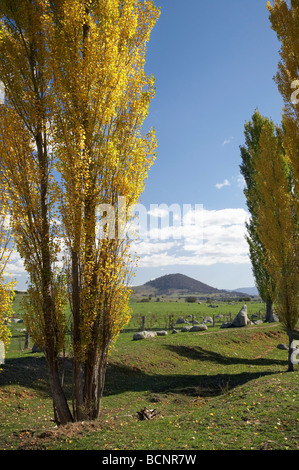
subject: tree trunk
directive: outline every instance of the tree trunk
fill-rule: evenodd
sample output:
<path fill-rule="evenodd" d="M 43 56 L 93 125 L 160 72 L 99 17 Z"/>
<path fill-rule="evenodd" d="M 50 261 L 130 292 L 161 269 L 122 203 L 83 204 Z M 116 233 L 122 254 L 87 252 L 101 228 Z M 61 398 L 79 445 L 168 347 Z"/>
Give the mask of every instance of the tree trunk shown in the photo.
<path fill-rule="evenodd" d="M 105 383 L 107 366 L 108 354 L 107 352 L 103 352 L 99 367 L 99 371 L 98 384 L 99 382 L 98 389 L 98 407 L 96 411 L 96 417 L 98 418 L 100 414 Z"/>
<path fill-rule="evenodd" d="M 43 142 L 42 134 L 39 132 L 36 137 L 36 141 L 38 152 L 39 163 L 41 172 L 40 193 L 41 219 L 41 259 L 42 263 L 41 270 L 42 308 L 45 327 L 45 352 L 48 364 L 50 385 L 52 392 L 54 411 L 54 418 L 57 424 L 65 424 L 73 420 L 67 402 L 60 380 L 58 370 L 58 362 L 57 364 L 58 354 L 56 343 L 59 326 L 57 323 L 55 312 L 55 303 L 52 292 L 52 274 L 50 243 L 50 230 L 48 200 L 48 178 L 49 164 L 46 147 Z"/>
<path fill-rule="evenodd" d="M 265 321 L 268 322 L 272 322 L 274 321 L 273 308 L 273 302 L 271 300 L 267 300 L 266 303 L 266 317 Z"/>
<path fill-rule="evenodd" d="M 72 251 L 72 303 L 73 325 L 73 345 L 74 349 L 73 366 L 74 390 L 74 398 L 75 402 L 73 406 L 75 419 L 77 421 L 82 421 L 84 418 L 82 409 L 83 403 L 83 368 L 81 354 L 81 341 L 80 318 L 80 286 L 78 253 L 76 251 Z"/>
<path fill-rule="evenodd" d="M 101 352 L 95 350 L 90 354 L 86 363 L 85 387 L 84 390 L 84 403 L 86 411 L 86 419 L 90 420 L 94 420 L 99 418 L 104 388 L 107 365 L 107 359 L 108 355 L 105 347 L 105 350 Z"/>
<path fill-rule="evenodd" d="M 54 419 L 57 425 L 64 425 L 68 423 L 73 421 L 73 420 L 64 392 L 62 388 L 58 370 L 58 366 L 56 361 L 49 357 L 47 357 L 48 366 L 49 374 L 49 380 L 52 394 L 54 415 Z"/>

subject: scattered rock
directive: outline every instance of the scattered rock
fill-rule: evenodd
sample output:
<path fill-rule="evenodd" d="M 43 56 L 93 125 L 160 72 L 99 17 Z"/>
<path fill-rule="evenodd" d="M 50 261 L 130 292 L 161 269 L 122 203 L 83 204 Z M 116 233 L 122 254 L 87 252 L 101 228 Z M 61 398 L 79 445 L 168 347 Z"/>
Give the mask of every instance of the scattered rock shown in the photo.
<path fill-rule="evenodd" d="M 251 324 L 251 322 L 248 318 L 247 313 L 247 306 L 245 303 L 233 321 L 231 325 L 233 327 L 241 327 L 246 326 Z"/>
<path fill-rule="evenodd" d="M 156 332 L 150 331 L 140 331 L 142 332 L 135 333 L 133 336 L 133 340 L 138 340 L 150 338 L 154 337 L 158 334 Z"/>
<path fill-rule="evenodd" d="M 232 324 L 229 322 L 224 322 L 223 324 L 222 322 L 221 328 L 230 328 Z"/>
<path fill-rule="evenodd" d="M 178 318 L 176 322 L 176 324 L 184 324 L 188 323 L 188 320 L 182 318 Z"/>
<path fill-rule="evenodd" d="M 212 317 L 205 317 L 202 322 L 205 323 L 213 323 L 213 321 Z"/>
<path fill-rule="evenodd" d="M 189 331 L 192 332 L 199 331 L 203 331 L 208 329 L 208 327 L 204 324 L 199 324 L 197 325 L 193 325 L 195 326 L 191 327 Z"/>
<path fill-rule="evenodd" d="M 183 327 L 181 330 L 182 332 L 186 332 L 190 331 L 191 327 L 192 326 L 185 326 L 187 327 Z"/>
<path fill-rule="evenodd" d="M 288 345 L 280 343 L 280 344 L 277 345 L 277 347 L 278 349 L 287 350 L 289 349 Z"/>
<path fill-rule="evenodd" d="M 179 330 L 175 329 L 173 329 L 172 331 L 172 335 L 173 334 L 179 333 Z"/>
<path fill-rule="evenodd" d="M 166 336 L 168 334 L 167 331 L 163 330 L 161 331 L 157 331 L 157 335 L 160 336 Z"/>
<path fill-rule="evenodd" d="M 270 320 L 269 319 L 269 323 L 274 322 L 279 322 L 279 317 L 278 315 L 273 313 L 273 314 Z"/>

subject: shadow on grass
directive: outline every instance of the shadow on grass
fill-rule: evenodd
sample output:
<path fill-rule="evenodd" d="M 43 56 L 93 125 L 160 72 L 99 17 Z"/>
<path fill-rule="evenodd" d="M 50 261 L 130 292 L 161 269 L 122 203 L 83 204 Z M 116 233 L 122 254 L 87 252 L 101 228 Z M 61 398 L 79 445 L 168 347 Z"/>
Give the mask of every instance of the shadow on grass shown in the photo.
<path fill-rule="evenodd" d="M 31 389 L 46 397 L 50 397 L 51 395 L 48 378 L 48 373 L 47 364 L 45 358 L 41 356 L 28 355 L 27 357 L 13 358 L 6 359 L 4 365 L 2 365 L 2 371 L 0 374 L 0 387 L 8 385 L 18 385 L 18 386 Z"/>
<path fill-rule="evenodd" d="M 178 345 L 166 345 L 167 349 L 177 354 L 186 358 L 203 362 L 207 361 L 221 365 L 246 365 L 265 366 L 274 365 L 287 366 L 287 356 L 286 360 L 272 359 L 260 357 L 256 358 L 241 358 L 237 356 L 225 356 L 214 351 L 208 350 L 202 347 L 198 346 L 194 347 Z"/>
<path fill-rule="evenodd" d="M 141 368 L 133 367 L 115 362 L 111 362 L 108 366 L 106 376 L 106 384 L 103 396 L 109 396 L 127 392 L 173 393 L 187 395 L 208 397 L 220 395 L 232 389 L 263 376 L 272 375 L 282 371 L 267 371 L 249 372 L 245 371 L 233 373 L 216 373 L 212 375 L 200 374 L 200 368 L 198 374 L 172 374 L 152 374 L 144 372 Z M 28 356 L 21 358 L 7 359 L 0 375 L 0 386 L 11 385 L 17 385 L 30 388 L 47 397 L 51 396 L 48 379 L 47 366 L 45 357 Z M 261 358 L 257 359 L 246 359 L 235 357 L 227 357 L 200 347 L 192 347 L 167 345 L 168 349 L 180 355 L 199 361 L 208 361 L 224 365 L 243 365 L 246 371 L 246 365 L 285 365 L 284 361 Z M 72 386 L 71 379 L 71 361 L 67 361 L 65 369 L 65 389 L 70 399 Z"/>
<path fill-rule="evenodd" d="M 278 371 L 250 372 L 245 372 L 229 374 L 222 373 L 213 375 L 200 374 L 175 374 L 171 375 L 163 374 L 149 374 L 139 370 L 129 368 L 128 366 L 116 364 L 110 364 L 107 371 L 106 378 L 106 384 L 104 396 L 116 395 L 126 392 L 141 392 L 148 391 L 152 393 L 171 393 L 195 396 L 210 397 L 220 395 L 227 392 L 232 389 L 258 378 L 262 376 L 273 375 Z"/>

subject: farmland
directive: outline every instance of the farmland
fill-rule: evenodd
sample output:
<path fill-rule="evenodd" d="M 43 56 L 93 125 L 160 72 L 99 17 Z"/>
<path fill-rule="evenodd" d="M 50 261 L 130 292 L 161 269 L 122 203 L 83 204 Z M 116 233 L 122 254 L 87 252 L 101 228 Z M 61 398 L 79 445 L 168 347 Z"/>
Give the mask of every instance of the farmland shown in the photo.
<path fill-rule="evenodd" d="M 279 323 L 255 325 L 242 328 L 220 329 L 220 322 L 203 332 L 171 334 L 170 329 L 166 336 L 139 341 L 132 341 L 133 332 L 139 329 L 140 317 L 145 316 L 150 328 L 163 329 L 169 316 L 194 318 L 213 314 L 236 315 L 243 303 L 220 305 L 213 309 L 206 303 L 200 304 L 181 302 L 140 302 L 132 301 L 132 320 L 120 335 L 111 352 L 107 374 L 102 415 L 97 422 L 72 424 L 58 428 L 54 425 L 52 406 L 43 354 L 24 349 L 22 323 L 11 324 L 13 337 L 0 378 L 0 449 L 55 450 L 69 449 L 84 450 L 214 450 L 298 450 L 298 364 L 293 373 L 287 373 L 287 351 L 276 348 L 278 344 L 287 342 L 287 335 Z M 157 410 L 157 416 L 149 421 L 140 421 L 137 417 L 137 412 L 145 407 Z M 248 304 L 249 315 L 264 311 L 264 305 L 253 302 Z M 63 363 L 64 379 L 68 383 L 70 370 L 68 359 Z M 15 300 L 15 312 L 21 317 L 20 297 Z"/>

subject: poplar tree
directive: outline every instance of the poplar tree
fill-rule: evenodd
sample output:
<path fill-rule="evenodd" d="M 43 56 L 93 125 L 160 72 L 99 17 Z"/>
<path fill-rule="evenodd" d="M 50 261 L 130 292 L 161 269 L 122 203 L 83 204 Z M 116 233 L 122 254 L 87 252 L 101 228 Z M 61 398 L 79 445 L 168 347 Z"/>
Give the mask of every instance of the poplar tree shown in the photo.
<path fill-rule="evenodd" d="M 256 153 L 254 158 L 256 189 L 260 201 L 258 214 L 257 233 L 266 250 L 267 254 L 265 261 L 266 268 L 274 279 L 277 293 L 275 301 L 275 307 L 281 321 L 285 327 L 289 338 L 289 348 L 288 371 L 294 370 L 291 358 L 293 350 L 292 344 L 294 331 L 298 322 L 299 302 L 299 281 L 298 258 L 299 241 L 298 232 L 298 219 L 294 210 L 295 198 L 291 183 L 289 166 L 282 143 L 282 132 L 279 126 L 275 126 L 271 120 L 264 124 L 260 137 L 260 151 Z"/>
<path fill-rule="evenodd" d="M 278 64 L 278 70 L 274 78 L 284 102 L 284 107 L 282 113 L 282 140 L 285 151 L 286 158 L 289 164 L 292 179 L 293 189 L 296 193 L 296 197 L 294 205 L 294 209 L 299 218 L 299 204 L 298 200 L 299 196 L 299 38 L 299 0 L 292 0 L 288 2 L 284 0 L 274 0 L 272 5 L 268 1 L 268 8 L 270 15 L 271 28 L 275 31 L 280 42 L 280 60 Z"/>
<path fill-rule="evenodd" d="M 51 63 L 53 70 L 53 85 L 55 101 L 54 124 L 55 152 L 57 156 L 57 169 L 61 175 L 60 208 L 68 251 L 68 271 L 70 302 L 73 316 L 75 393 L 76 401 L 75 414 L 77 419 L 95 419 L 99 414 L 104 384 L 108 353 L 119 332 L 129 319 L 128 301 L 130 293 L 128 286 L 130 267 L 129 238 L 121 233 L 130 215 L 123 212 L 122 201 L 129 207 L 136 204 L 143 190 L 148 171 L 153 162 L 156 140 L 152 130 L 143 136 L 142 127 L 148 112 L 149 104 L 154 95 L 154 78 L 146 76 L 144 71 L 146 47 L 152 29 L 159 15 L 159 11 L 151 1 L 117 0 L 91 2 L 56 0 L 52 3 L 54 15 Z M 110 216 L 110 224 L 107 217 L 107 210 Z"/>
<path fill-rule="evenodd" d="M 159 13 L 153 2 L 146 0 L 20 0 L 3 0 L 0 4 L 1 23 L 0 38 L 0 77 L 5 89 L 5 104 L 0 114 L 0 169 L 6 184 L 15 242 L 30 277 L 26 322 L 31 336 L 44 350 L 48 365 L 56 423 L 62 424 L 75 420 L 94 419 L 99 416 L 104 386 L 108 354 L 119 333 L 129 318 L 130 240 L 123 229 L 128 222 L 129 214 L 123 207 L 135 204 L 143 191 L 147 175 L 155 156 L 156 139 L 152 129 L 145 135 L 142 130 L 150 102 L 154 95 L 154 79 L 144 73 L 146 46 Z M 62 386 L 59 373 L 59 354 L 64 350 L 67 321 L 65 311 L 66 301 L 70 301 L 74 384 L 74 399 L 72 412 Z M 117 216 L 111 225 L 111 207 Z"/>
<path fill-rule="evenodd" d="M 284 0 L 274 0 L 272 5 L 268 1 L 268 9 L 270 13 L 270 20 L 272 28 L 276 33 L 281 45 L 280 50 L 280 60 L 278 66 L 278 70 L 274 78 L 284 102 L 281 130 L 279 133 L 284 152 L 284 159 L 286 163 L 290 190 L 288 195 L 292 209 L 293 223 L 289 225 L 290 232 L 288 236 L 293 242 L 293 254 L 294 264 L 290 265 L 289 269 L 293 270 L 293 276 L 297 283 L 297 291 L 295 287 L 294 298 L 291 303 L 295 303 L 295 306 L 286 308 L 281 313 L 284 322 L 289 332 L 289 337 L 291 338 L 291 331 L 296 325 L 296 317 L 298 319 L 299 276 L 298 247 L 299 232 L 298 228 L 299 214 L 299 39 L 299 0 L 291 0 L 288 2 Z M 293 365 L 290 359 L 292 352 L 291 346 L 289 349 L 289 370 L 293 370 Z M 285 282 L 285 288 L 287 288 L 287 279 Z"/>
<path fill-rule="evenodd" d="M 58 291 L 63 288 L 59 283 L 55 274 L 54 265 L 57 258 L 58 246 L 55 242 L 55 232 L 53 212 L 54 205 L 53 180 L 53 161 L 50 149 L 50 136 L 48 127 L 51 120 L 52 109 L 51 104 L 53 98 L 50 90 L 51 73 L 47 65 L 49 50 L 47 42 L 47 26 L 45 15 L 45 2 L 41 0 L 24 0 L 17 2 L 10 0 L 3 0 L 0 4 L 1 23 L 0 38 L 0 78 L 5 88 L 5 102 L 0 111 L 0 165 L 8 196 L 14 242 L 29 275 L 29 301 L 25 319 L 29 333 L 38 345 L 44 350 L 48 366 L 55 420 L 60 423 L 66 423 L 72 419 L 61 384 L 59 373 L 58 355 L 63 348 L 64 334 L 63 303 Z"/>
<path fill-rule="evenodd" d="M 275 283 L 267 268 L 266 263 L 267 252 L 258 235 L 257 228 L 259 209 L 260 203 L 259 198 L 259 194 L 256 187 L 254 160 L 255 155 L 260 151 L 260 146 L 259 142 L 262 129 L 265 122 L 267 122 L 267 118 L 261 116 L 256 109 L 250 121 L 246 123 L 244 128 L 245 144 L 240 147 L 242 162 L 240 169 L 245 181 L 244 193 L 246 197 L 247 206 L 250 213 L 250 220 L 246 224 L 247 231 L 246 236 L 253 273 L 259 293 L 262 299 L 266 304 L 266 321 L 273 321 L 273 303 L 275 299 Z"/>

